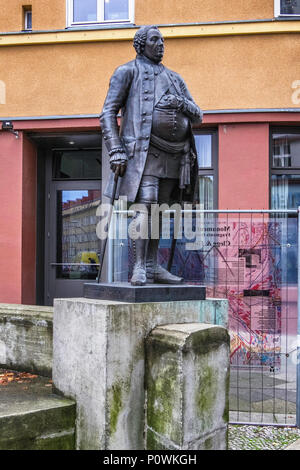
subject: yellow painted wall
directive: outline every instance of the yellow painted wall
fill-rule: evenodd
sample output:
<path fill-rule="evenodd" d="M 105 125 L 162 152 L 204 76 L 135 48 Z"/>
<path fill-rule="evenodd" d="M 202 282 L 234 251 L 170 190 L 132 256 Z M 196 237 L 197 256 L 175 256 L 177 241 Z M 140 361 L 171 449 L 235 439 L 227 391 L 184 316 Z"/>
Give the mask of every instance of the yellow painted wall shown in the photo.
<path fill-rule="evenodd" d="M 145 0 L 136 0 L 136 11 L 135 20 L 136 24 L 146 24 L 185 23 L 223 21 L 254 19 L 265 19 L 274 17 L 274 4 L 273 0 L 153 0 L 149 1 Z"/>
<path fill-rule="evenodd" d="M 276 34 L 272 35 L 173 39 L 166 40 L 165 64 L 182 75 L 197 103 L 204 109 L 287 108 L 300 106 L 292 102 L 292 82 L 300 80 L 299 69 L 299 34 Z M 135 52 L 130 41 L 98 43 L 0 47 L 0 78 L 6 85 L 6 104 L 0 104 L 0 116 L 25 116 L 95 114 L 100 113 L 108 86 L 109 78 L 116 67 L 134 58 Z"/>
<path fill-rule="evenodd" d="M 1 13 L 0 18 L 0 32 L 17 32 L 22 30 L 23 26 L 23 6 L 32 5 L 33 30 L 65 29 L 66 25 L 66 0 L 0 0 L 0 9 Z"/>
<path fill-rule="evenodd" d="M 135 22 L 137 25 L 146 24 L 162 24 L 185 23 L 260 19 L 273 18 L 274 14 L 274 0 L 157 0 L 135 0 Z M 22 31 L 22 5 L 31 5 L 33 14 L 33 30 L 39 30 L 62 29 L 66 28 L 66 0 L 0 0 L 0 32 Z"/>

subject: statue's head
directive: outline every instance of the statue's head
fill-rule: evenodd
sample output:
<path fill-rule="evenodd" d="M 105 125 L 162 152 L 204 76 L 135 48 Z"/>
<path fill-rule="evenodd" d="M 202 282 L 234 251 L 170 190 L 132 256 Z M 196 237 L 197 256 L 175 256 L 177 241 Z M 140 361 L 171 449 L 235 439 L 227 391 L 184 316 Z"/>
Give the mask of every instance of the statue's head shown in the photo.
<path fill-rule="evenodd" d="M 136 33 L 134 37 L 134 41 L 133 45 L 138 55 L 144 55 L 151 60 L 158 63 L 162 60 L 164 52 L 164 40 L 162 35 L 157 27 L 152 25 L 148 25 L 140 28 Z"/>

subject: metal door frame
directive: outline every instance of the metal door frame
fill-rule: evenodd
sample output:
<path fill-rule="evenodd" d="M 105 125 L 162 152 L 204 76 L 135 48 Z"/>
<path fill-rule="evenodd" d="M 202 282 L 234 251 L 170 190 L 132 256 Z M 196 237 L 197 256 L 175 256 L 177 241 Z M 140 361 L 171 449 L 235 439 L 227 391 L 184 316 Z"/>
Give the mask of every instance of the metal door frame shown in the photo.
<path fill-rule="evenodd" d="M 101 191 L 101 179 L 90 180 L 86 179 L 72 180 L 52 179 L 52 167 L 53 151 L 50 151 L 47 157 L 46 168 L 46 182 L 45 189 L 46 193 L 45 200 L 45 253 L 44 276 L 44 305 L 53 305 L 53 300 L 56 296 L 56 282 L 59 287 L 59 296 L 67 297 L 63 295 L 65 283 L 68 283 L 68 297 L 78 297 L 79 290 L 86 280 L 72 280 L 56 279 L 56 269 L 53 263 L 56 263 L 57 225 L 56 213 L 57 207 L 57 190 L 96 190 Z"/>

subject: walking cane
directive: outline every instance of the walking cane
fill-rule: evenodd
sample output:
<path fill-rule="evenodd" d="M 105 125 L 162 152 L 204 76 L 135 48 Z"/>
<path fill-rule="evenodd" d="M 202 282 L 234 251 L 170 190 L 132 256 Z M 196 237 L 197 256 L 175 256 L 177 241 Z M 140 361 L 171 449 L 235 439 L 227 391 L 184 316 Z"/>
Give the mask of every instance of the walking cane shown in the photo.
<path fill-rule="evenodd" d="M 101 249 L 99 264 L 99 270 L 97 278 L 97 283 L 101 282 L 100 281 L 103 265 L 105 252 L 106 250 L 107 239 L 109 235 L 111 221 L 113 210 L 114 203 L 117 187 L 120 170 L 119 164 L 114 175 L 114 183 L 113 188 L 112 195 L 110 199 L 110 210 L 108 218 L 108 229 L 107 236 L 104 240 Z"/>

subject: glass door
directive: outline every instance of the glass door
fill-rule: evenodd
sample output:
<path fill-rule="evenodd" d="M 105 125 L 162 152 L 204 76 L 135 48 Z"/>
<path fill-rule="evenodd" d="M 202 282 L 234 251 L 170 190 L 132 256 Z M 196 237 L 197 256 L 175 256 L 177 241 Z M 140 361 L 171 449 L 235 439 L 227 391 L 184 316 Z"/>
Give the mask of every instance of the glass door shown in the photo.
<path fill-rule="evenodd" d="M 84 177 L 88 175 L 91 179 L 91 167 L 96 161 L 86 153 L 79 156 L 75 153 L 67 152 L 67 158 L 59 153 L 59 160 L 54 152 L 52 175 L 48 196 L 48 209 L 46 213 L 46 232 L 45 303 L 52 306 L 54 298 L 79 297 L 83 296 L 83 286 L 85 282 L 91 282 L 97 280 L 101 244 L 96 234 L 96 227 L 97 223 L 96 210 L 101 201 L 101 179 L 92 180 Z M 99 170 L 95 166 L 93 176 L 101 176 L 101 164 Z M 75 181 L 76 177 L 81 179 Z"/>

